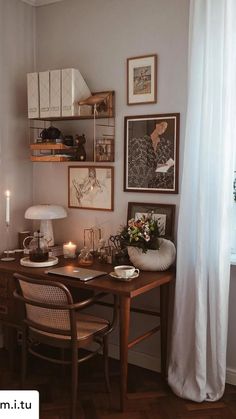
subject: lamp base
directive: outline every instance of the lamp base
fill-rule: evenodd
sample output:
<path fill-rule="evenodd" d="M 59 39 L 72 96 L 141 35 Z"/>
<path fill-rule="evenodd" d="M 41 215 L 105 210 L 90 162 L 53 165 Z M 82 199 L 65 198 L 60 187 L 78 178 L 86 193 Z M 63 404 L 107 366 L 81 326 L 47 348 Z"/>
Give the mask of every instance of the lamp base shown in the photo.
<path fill-rule="evenodd" d="M 48 246 L 53 246 L 54 244 L 54 237 L 53 232 L 52 221 L 50 220 L 41 220 L 40 227 L 40 232 L 43 233 L 45 239 L 47 240 Z"/>

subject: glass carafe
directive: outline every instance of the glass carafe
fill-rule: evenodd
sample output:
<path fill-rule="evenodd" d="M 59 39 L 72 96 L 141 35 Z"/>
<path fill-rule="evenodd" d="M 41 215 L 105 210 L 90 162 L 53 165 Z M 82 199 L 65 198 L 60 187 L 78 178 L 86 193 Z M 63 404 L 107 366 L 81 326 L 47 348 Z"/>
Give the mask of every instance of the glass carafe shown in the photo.
<path fill-rule="evenodd" d="M 24 247 L 24 248 L 28 249 L 29 253 L 29 257 L 30 261 L 35 262 L 44 262 L 48 260 L 49 254 L 48 243 L 43 234 L 38 231 L 34 233 L 34 236 L 30 236 L 26 237 L 23 243 Z M 31 237 L 32 239 L 27 246 L 26 241 L 30 239 Z"/>

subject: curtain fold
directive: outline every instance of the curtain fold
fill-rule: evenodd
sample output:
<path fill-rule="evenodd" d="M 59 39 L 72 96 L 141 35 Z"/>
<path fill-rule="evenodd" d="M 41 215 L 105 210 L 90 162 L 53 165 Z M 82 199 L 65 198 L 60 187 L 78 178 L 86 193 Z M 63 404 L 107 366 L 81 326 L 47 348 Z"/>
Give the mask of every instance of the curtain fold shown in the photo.
<path fill-rule="evenodd" d="M 183 171 L 178 228 L 178 244 L 176 288 L 171 350 L 168 377 L 169 384 L 177 395 L 196 401 L 208 400 L 213 401 L 218 399 L 223 395 L 225 385 L 229 282 L 230 276 L 230 242 L 232 191 L 232 181 L 236 136 L 236 50 L 236 0 L 190 0 L 188 101 L 185 139 Z"/>

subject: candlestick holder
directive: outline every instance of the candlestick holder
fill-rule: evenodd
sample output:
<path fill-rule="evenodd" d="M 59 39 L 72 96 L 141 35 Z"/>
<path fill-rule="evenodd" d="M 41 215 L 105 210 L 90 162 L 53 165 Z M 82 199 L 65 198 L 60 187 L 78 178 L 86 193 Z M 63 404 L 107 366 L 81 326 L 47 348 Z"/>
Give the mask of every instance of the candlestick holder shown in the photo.
<path fill-rule="evenodd" d="M 93 254 L 97 252 L 99 241 L 101 238 L 101 230 L 100 228 L 92 227 L 90 228 L 85 228 L 84 231 L 84 247 L 88 248 Z"/>
<path fill-rule="evenodd" d="M 2 261 L 8 262 L 16 260 L 15 259 L 15 258 L 11 256 L 8 255 L 10 255 L 9 246 L 9 232 L 10 224 L 8 223 L 6 223 L 6 242 L 7 246 L 6 253 L 6 257 L 2 257 L 1 260 Z"/>

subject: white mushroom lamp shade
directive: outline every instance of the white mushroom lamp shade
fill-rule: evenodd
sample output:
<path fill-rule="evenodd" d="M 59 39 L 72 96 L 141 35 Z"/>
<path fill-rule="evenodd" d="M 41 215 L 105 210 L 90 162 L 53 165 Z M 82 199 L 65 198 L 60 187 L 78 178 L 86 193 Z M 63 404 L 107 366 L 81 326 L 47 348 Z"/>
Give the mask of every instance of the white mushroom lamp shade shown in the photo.
<path fill-rule="evenodd" d="M 54 245 L 54 239 L 52 223 L 52 219 L 59 219 L 67 217 L 67 213 L 65 209 L 61 206 L 57 205 L 49 205 L 43 204 L 45 205 L 38 205 L 32 206 L 27 209 L 25 213 L 25 218 L 35 220 L 41 220 L 40 227 L 40 232 L 44 234 L 44 236 L 48 242 L 49 247 Z"/>

